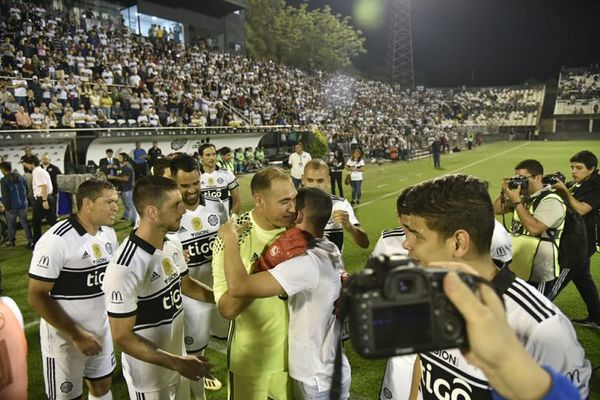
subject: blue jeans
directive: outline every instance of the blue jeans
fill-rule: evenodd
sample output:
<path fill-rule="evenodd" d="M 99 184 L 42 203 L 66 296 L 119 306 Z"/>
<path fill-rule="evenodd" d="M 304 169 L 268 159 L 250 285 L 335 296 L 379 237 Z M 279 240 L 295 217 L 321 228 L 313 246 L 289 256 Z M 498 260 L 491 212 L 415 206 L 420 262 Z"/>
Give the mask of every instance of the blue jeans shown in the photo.
<path fill-rule="evenodd" d="M 131 221 L 135 225 L 137 221 L 137 213 L 133 201 L 133 191 L 125 191 L 121 193 L 122 199 L 125 209 L 123 217 Z"/>
<path fill-rule="evenodd" d="M 14 243 L 16 235 L 16 221 L 18 216 L 21 225 L 26 236 L 28 243 L 33 243 L 33 240 L 27 218 L 27 209 L 6 210 L 5 214 L 7 223 L 8 234 L 8 238 L 10 242 Z"/>
<path fill-rule="evenodd" d="M 360 202 L 362 195 L 361 188 L 362 184 L 362 180 L 351 180 L 352 197 L 352 201 L 356 200 Z"/>
<path fill-rule="evenodd" d="M 319 392 L 317 386 L 313 386 L 297 380 L 293 380 L 294 396 L 296 400 L 330 400 L 330 390 L 324 391 Z M 341 393 L 340 400 L 345 400 L 349 399 L 349 394 L 351 381 L 349 378 L 346 382 L 342 383 Z"/>

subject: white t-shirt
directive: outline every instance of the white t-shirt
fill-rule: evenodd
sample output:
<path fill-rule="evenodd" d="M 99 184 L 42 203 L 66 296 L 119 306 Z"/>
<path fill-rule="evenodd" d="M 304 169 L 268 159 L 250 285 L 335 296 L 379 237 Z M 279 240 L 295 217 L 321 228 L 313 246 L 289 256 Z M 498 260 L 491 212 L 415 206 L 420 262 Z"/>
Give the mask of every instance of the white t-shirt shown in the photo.
<path fill-rule="evenodd" d="M 231 196 L 230 191 L 238 187 L 239 183 L 232 172 L 225 168 L 216 167 L 216 168 L 212 173 L 208 173 L 201 167 L 201 191 L 204 197 L 207 198 L 217 199 L 223 202 L 226 208 L 228 216 L 234 201 Z"/>
<path fill-rule="evenodd" d="M 351 157 L 346 164 L 348 167 L 352 167 L 361 168 L 361 170 L 357 171 L 353 171 L 350 173 L 351 179 L 352 181 L 356 181 L 363 180 L 363 174 L 362 170 L 364 169 L 365 165 L 365 163 L 363 159 L 359 161 L 354 161 Z"/>
<path fill-rule="evenodd" d="M 34 197 L 40 197 L 42 194 L 41 185 L 47 185 L 47 189 L 46 193 L 49 194 L 53 193 L 53 188 L 51 180 L 49 173 L 40 166 L 38 166 L 33 169 L 32 174 L 32 185 L 33 193 Z"/>
<path fill-rule="evenodd" d="M 587 398 L 589 391 L 589 382 L 591 375 L 591 365 L 585 357 L 585 352 L 577 340 L 577 336 L 571 322 L 551 301 L 521 279 L 516 278 L 503 295 L 508 322 L 524 347 L 533 359 L 540 365 L 547 365 L 568 378 L 578 387 L 582 398 Z M 443 390 L 449 398 L 491 399 L 489 384 L 482 371 L 468 363 L 457 348 L 420 354 L 422 374 L 419 399 L 428 400 L 437 400 L 436 392 Z M 412 374 L 412 367 L 406 356 L 389 359 L 385 374 L 381 394 L 380 399 L 402 398 L 402 391 L 409 387 Z M 394 368 L 390 368 L 390 364 L 394 364 Z"/>
<path fill-rule="evenodd" d="M 291 167 L 291 176 L 297 179 L 301 179 L 304 169 L 305 165 L 312 159 L 309 153 L 303 151 L 302 154 L 294 153 L 290 154 L 288 161 L 288 163 Z"/>
<path fill-rule="evenodd" d="M 26 80 L 22 79 L 16 79 L 12 80 L 12 85 L 15 86 L 14 91 L 14 96 L 17 97 L 26 97 L 27 95 L 27 84 Z"/>
<path fill-rule="evenodd" d="M 330 218 L 325 228 L 325 237 L 336 245 L 341 252 L 343 252 L 344 234 L 344 229 L 342 223 L 334 223 L 332 218 Z M 332 206 L 332 211 L 341 210 L 348 212 L 350 223 L 355 226 L 359 226 L 360 224 L 356 217 L 353 209 L 349 202 L 345 198 L 331 195 L 333 205 Z"/>
<path fill-rule="evenodd" d="M 123 318 L 135 315 L 136 319 L 133 331 L 156 345 L 160 349 L 176 355 L 184 355 L 184 322 L 181 286 L 181 277 L 187 274 L 188 270 L 183 257 L 183 249 L 178 239 L 172 235 L 165 239 L 162 250 L 154 248 L 151 244 L 138 237 L 134 231 L 123 242 L 112 258 L 107 268 L 103 286 L 109 316 L 115 318 Z M 156 365 L 139 360 L 123 352 L 122 357 L 122 366 L 127 375 L 131 377 L 133 387 L 140 392 L 159 390 L 178 383 L 180 376 L 178 372 Z"/>
<path fill-rule="evenodd" d="M 115 232 L 112 228 L 103 225 L 94 237 L 88 233 L 74 216 L 66 220 L 58 222 L 43 235 L 35 246 L 29 270 L 29 277 L 40 281 L 53 282 L 54 286 L 49 295 L 57 302 L 67 315 L 83 328 L 101 338 L 110 337 L 104 294 L 101 287 L 107 265 L 113 253 L 117 248 L 117 240 Z M 40 322 L 40 335 L 42 347 L 50 354 L 56 356 L 69 354 L 74 347 L 70 338 L 47 322 L 42 318 Z"/>
<path fill-rule="evenodd" d="M 269 271 L 289 296 L 288 304 L 290 315 L 288 338 L 289 355 L 288 359 L 289 373 L 292 378 L 312 386 L 317 386 L 319 391 L 328 391 L 331 387 L 331 381 L 336 353 L 341 333 L 341 325 L 333 313 L 335 300 L 340 296 L 341 284 L 340 276 L 343 271 L 342 257 L 335 244 L 325 239 L 315 239 L 310 244 L 305 255 L 293 258 L 280 264 Z M 350 366 L 345 354 L 342 354 L 342 382 L 347 382 L 350 377 Z"/>

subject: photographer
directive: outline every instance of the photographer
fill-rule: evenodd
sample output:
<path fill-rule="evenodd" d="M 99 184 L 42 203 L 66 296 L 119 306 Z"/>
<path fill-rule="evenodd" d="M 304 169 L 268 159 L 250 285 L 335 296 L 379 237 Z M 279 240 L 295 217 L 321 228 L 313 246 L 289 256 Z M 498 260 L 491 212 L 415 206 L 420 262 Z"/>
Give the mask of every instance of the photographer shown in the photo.
<path fill-rule="evenodd" d="M 559 284 L 556 278 L 559 277 L 558 248 L 566 214 L 566 207 L 561 197 L 551 188 L 543 184 L 543 167 L 539 161 L 530 159 L 519 162 L 515 168 L 515 177 L 503 179 L 501 195 L 495 200 L 494 207 L 495 214 L 504 214 L 512 211 L 513 260 L 510 268 L 525 279 L 547 297 L 552 291 L 555 285 Z"/>
<path fill-rule="evenodd" d="M 578 213 L 583 216 L 587 231 L 588 241 L 587 245 L 588 257 L 584 264 L 568 270 L 566 277 L 559 290 L 562 290 L 572 279 L 580 294 L 586 305 L 588 314 L 586 318 L 572 320 L 577 324 L 600 329 L 600 302 L 597 288 L 590 273 L 590 262 L 596 246 L 595 239 L 595 224 L 600 222 L 595 220 L 600 208 L 600 178 L 597 167 L 598 163 L 597 157 L 589 151 L 581 151 L 570 158 L 570 164 L 573 181 L 566 185 L 560 181 L 553 185 L 555 189 L 562 193 L 568 201 L 570 206 Z"/>
<path fill-rule="evenodd" d="M 489 281 L 504 301 L 509 325 L 527 351 L 538 365 L 547 365 L 561 374 L 568 376 L 578 388 L 582 398 L 588 397 L 591 367 L 580 344 L 571 323 L 557 307 L 505 267 L 499 270 L 489 254 L 494 227 L 493 208 L 486 183 L 468 175 L 449 175 L 407 188 L 401 195 L 404 199 L 400 207 L 400 218 L 406 237 L 403 245 L 408 251 L 411 258 L 424 266 L 436 262 L 445 263 L 455 261 L 463 262 L 473 269 L 484 279 Z M 394 390 L 404 390 L 419 378 L 418 388 L 424 400 L 435 399 L 444 394 L 449 398 L 456 398 L 468 392 L 471 399 L 484 399 L 490 396 L 489 382 L 484 371 L 468 361 L 476 362 L 468 354 L 466 359 L 458 349 L 419 353 L 420 363 L 415 361 L 416 370 L 405 366 L 403 370 L 386 370 L 380 399 L 396 398 L 406 398 Z M 513 364 L 502 364 L 507 367 Z"/>

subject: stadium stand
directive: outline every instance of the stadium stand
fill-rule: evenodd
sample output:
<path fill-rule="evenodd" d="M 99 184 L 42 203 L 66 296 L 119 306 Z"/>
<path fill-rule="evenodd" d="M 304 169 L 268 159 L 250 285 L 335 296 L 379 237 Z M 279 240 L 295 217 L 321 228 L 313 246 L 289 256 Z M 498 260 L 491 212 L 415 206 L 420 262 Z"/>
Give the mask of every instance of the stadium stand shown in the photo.
<path fill-rule="evenodd" d="M 555 115 L 582 115 L 597 114 L 600 110 L 600 69 L 597 64 L 586 68 L 579 68 L 563 69 L 560 74 L 557 97 L 554 112 Z"/>

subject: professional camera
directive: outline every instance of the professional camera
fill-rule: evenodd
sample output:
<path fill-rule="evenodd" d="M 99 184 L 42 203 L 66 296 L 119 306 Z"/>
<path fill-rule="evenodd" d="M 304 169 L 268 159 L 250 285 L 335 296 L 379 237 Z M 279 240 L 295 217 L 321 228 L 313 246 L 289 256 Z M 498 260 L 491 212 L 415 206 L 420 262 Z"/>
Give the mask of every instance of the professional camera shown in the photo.
<path fill-rule="evenodd" d="M 351 342 L 357 353 L 366 358 L 381 358 L 458 347 L 463 348 L 467 347 L 466 327 L 463 317 L 444 294 L 442 284 L 444 277 L 449 270 L 441 269 L 426 269 L 418 266 L 405 256 L 396 255 L 391 257 L 383 256 L 370 259 L 365 270 L 351 278 L 344 290 L 343 303 L 348 309 Z M 477 276 L 459 272 L 459 276 L 474 291 L 479 283 L 486 282 Z"/>
<path fill-rule="evenodd" d="M 522 188 L 523 191 L 527 191 L 528 185 L 528 179 L 525 177 L 518 175 L 517 175 L 510 178 L 509 177 L 508 184 L 508 188 L 513 190 L 518 188 Z"/>
<path fill-rule="evenodd" d="M 560 172 L 556 172 L 554 173 L 545 175 L 542 179 L 543 184 L 546 185 L 553 185 L 559 182 L 559 181 L 564 183 L 566 180 L 565 175 Z"/>

